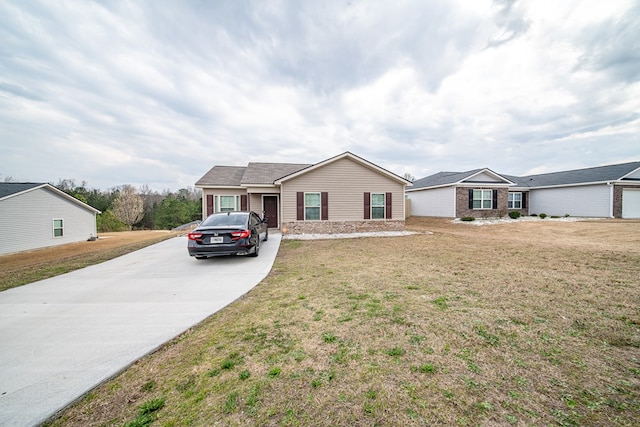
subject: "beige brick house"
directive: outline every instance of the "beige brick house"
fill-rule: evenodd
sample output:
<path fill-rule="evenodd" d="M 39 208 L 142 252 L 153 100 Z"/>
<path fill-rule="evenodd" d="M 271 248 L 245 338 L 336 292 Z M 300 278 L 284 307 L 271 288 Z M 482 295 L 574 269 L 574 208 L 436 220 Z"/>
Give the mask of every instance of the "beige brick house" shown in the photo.
<path fill-rule="evenodd" d="M 405 216 L 404 189 L 411 182 L 347 151 L 339 155 L 314 164 L 266 163 L 250 163 L 246 166 L 215 166 L 196 182 L 195 186 L 202 189 L 203 195 L 202 213 L 204 218 L 212 213 L 237 210 L 252 210 L 264 214 L 268 219 L 269 227 L 279 228 L 288 233 L 340 233 L 403 229 Z"/>

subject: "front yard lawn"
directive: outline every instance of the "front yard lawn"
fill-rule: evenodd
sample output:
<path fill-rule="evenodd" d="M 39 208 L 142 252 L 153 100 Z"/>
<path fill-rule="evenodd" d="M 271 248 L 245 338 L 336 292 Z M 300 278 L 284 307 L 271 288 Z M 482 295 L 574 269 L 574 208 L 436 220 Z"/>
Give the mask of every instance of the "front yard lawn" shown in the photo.
<path fill-rule="evenodd" d="M 638 425 L 640 409 L 640 223 L 620 221 L 519 223 L 478 227 L 441 220 L 410 219 L 408 228 L 434 232 L 404 237 L 309 241 L 284 240 L 271 274 L 250 293 L 95 390 L 52 422 L 52 426 L 131 425 L 179 426 L 186 425 L 289 426 L 556 425 Z"/>

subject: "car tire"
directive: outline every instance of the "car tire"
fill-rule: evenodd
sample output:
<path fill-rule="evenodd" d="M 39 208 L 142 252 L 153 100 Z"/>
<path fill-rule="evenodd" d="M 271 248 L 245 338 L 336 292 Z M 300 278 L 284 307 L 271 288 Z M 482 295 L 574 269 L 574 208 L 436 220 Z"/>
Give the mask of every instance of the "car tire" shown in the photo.
<path fill-rule="evenodd" d="M 259 235 L 254 246 L 254 250 L 253 252 L 248 255 L 252 257 L 257 257 L 259 256 L 260 242 Z"/>

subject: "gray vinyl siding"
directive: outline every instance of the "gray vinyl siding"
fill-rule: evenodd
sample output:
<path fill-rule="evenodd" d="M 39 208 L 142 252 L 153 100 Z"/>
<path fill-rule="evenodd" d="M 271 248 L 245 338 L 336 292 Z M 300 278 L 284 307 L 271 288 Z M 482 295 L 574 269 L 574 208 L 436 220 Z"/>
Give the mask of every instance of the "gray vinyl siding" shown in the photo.
<path fill-rule="evenodd" d="M 450 217 L 452 218 L 456 216 L 455 209 L 455 204 L 456 194 L 455 187 L 445 187 L 420 191 L 408 192 L 408 197 L 411 201 L 411 216 L 438 217 Z"/>
<path fill-rule="evenodd" d="M 364 219 L 364 192 L 377 193 L 392 193 L 392 219 L 404 220 L 404 186 L 379 172 L 368 168 L 348 158 L 343 158 L 289 180 L 283 182 L 281 188 L 282 223 L 296 221 L 296 192 L 328 192 L 328 216 L 330 221 L 355 221 Z"/>
<path fill-rule="evenodd" d="M 611 187 L 604 184 L 599 185 L 593 185 L 531 190 L 529 198 L 529 212 L 532 214 L 546 213 L 548 215 L 553 215 L 562 216 L 568 213 L 570 216 L 589 217 L 610 217 L 612 214 L 612 192 Z"/>
<path fill-rule="evenodd" d="M 40 188 L 17 195 L 0 201 L 0 254 L 4 254 L 81 241 L 85 241 L 92 236 L 97 236 L 95 213 L 44 188 Z M 60 237 L 53 237 L 53 219 L 62 219 L 64 236 Z"/>

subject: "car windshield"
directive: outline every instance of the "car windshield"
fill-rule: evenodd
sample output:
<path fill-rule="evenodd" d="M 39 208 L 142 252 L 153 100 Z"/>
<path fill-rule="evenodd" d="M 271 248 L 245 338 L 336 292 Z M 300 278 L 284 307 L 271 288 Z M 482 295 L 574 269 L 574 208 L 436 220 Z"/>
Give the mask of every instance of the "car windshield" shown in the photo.
<path fill-rule="evenodd" d="M 235 227 L 244 226 L 246 223 L 248 215 L 246 214 L 222 214 L 218 215 L 213 215 L 207 218 L 201 225 L 209 227 L 212 226 L 231 227 Z"/>

